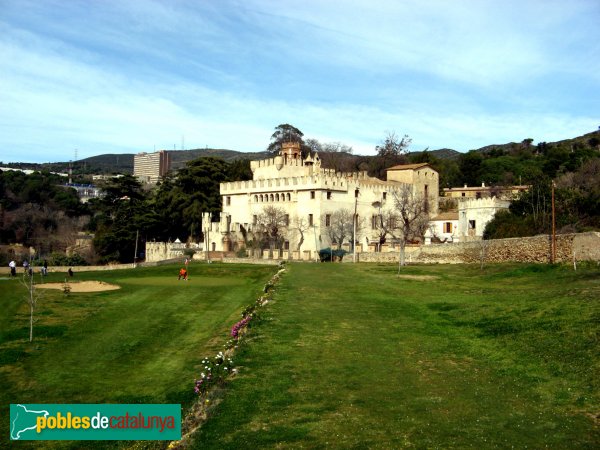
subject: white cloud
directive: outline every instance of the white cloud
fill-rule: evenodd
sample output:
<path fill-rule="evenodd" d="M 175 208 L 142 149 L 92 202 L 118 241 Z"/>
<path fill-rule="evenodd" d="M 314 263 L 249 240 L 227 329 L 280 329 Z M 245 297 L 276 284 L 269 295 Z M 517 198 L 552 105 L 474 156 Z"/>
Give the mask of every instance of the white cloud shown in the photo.
<path fill-rule="evenodd" d="M 291 122 L 311 137 L 353 145 L 357 153 L 371 153 L 388 129 L 413 137 L 413 149 L 449 147 L 461 150 L 530 137 L 551 142 L 597 129 L 597 112 L 584 107 L 600 97 L 599 31 L 591 26 L 600 10 L 592 1 L 558 2 L 534 1 L 422 2 L 415 0 L 376 2 L 344 1 L 252 1 L 242 2 L 119 2 L 55 4 L 53 20 L 43 20 L 51 13 L 48 2 L 31 2 L 27 16 L 6 12 L 0 42 L 0 78 L 0 160 L 69 160 L 75 147 L 81 157 L 113 152 L 132 152 L 178 147 L 184 134 L 186 147 L 217 147 L 256 151 L 264 149 L 276 124 Z M 551 87 L 539 82 L 550 79 Z"/>

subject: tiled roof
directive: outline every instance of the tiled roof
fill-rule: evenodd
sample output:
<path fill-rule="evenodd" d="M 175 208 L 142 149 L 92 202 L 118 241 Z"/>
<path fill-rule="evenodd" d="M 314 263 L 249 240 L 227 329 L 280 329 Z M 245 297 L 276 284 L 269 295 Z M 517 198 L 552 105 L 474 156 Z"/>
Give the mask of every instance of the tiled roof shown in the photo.
<path fill-rule="evenodd" d="M 421 168 L 430 165 L 427 163 L 419 163 L 417 164 L 396 165 L 385 170 L 387 171 L 392 170 L 413 170 Z"/>
<path fill-rule="evenodd" d="M 458 220 L 458 212 L 456 211 L 446 211 L 448 212 L 443 212 L 432 218 L 431 220 L 436 221 L 442 221 L 442 220 L 446 221 L 453 220 Z"/>

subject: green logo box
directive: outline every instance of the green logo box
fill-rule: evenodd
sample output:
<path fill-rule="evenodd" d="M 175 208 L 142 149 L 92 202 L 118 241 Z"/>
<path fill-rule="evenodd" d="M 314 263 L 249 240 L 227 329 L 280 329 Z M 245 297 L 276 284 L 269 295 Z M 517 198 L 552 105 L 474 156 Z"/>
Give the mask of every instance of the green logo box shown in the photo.
<path fill-rule="evenodd" d="M 179 440 L 181 436 L 181 405 L 177 404 L 10 404 L 10 440 Z"/>

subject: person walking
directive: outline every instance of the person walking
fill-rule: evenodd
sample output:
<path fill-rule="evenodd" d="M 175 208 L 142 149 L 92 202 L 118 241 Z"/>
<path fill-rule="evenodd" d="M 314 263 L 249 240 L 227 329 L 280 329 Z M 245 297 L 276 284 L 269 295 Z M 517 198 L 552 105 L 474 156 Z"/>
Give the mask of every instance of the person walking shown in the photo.
<path fill-rule="evenodd" d="M 11 276 L 15 277 L 16 275 L 16 262 L 13 260 L 12 259 L 9 263 L 10 272 Z"/>
<path fill-rule="evenodd" d="M 48 271 L 48 264 L 46 259 L 44 259 L 42 269 L 42 275 L 45 276 L 47 275 Z"/>

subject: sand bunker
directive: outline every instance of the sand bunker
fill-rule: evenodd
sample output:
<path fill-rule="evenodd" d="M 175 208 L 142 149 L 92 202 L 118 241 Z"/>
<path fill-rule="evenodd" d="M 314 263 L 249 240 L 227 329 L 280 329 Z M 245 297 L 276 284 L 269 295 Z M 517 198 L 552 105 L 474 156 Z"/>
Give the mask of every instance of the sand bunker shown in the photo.
<path fill-rule="evenodd" d="M 120 289 L 120 286 L 114 285 L 100 281 L 82 281 L 78 282 L 69 282 L 68 284 L 71 289 L 71 292 L 96 292 Z M 46 289 L 52 289 L 63 290 L 66 283 L 44 283 L 36 286 L 37 288 Z"/>
<path fill-rule="evenodd" d="M 402 279 L 414 280 L 425 281 L 438 280 L 439 278 L 440 277 L 429 275 L 399 275 L 398 277 Z"/>

